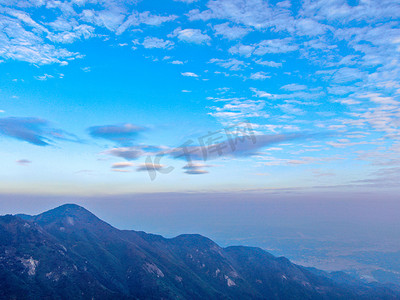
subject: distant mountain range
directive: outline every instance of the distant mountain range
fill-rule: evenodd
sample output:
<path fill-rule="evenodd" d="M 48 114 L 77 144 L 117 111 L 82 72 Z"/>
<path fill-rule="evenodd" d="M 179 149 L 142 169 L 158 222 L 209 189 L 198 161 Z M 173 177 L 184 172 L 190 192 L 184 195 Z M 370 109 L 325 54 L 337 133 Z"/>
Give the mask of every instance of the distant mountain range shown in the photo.
<path fill-rule="evenodd" d="M 82 207 L 71 204 L 67 204 L 36 216 L 20 215 L 8 215 L 0 217 L 0 299 L 7 299 L 400 299 L 400 290 L 394 286 L 385 286 L 377 284 L 366 284 L 340 272 L 330 274 L 316 269 L 308 269 L 292 263 L 284 257 L 276 257 L 259 248 L 238 246 L 222 248 L 208 238 L 194 234 L 188 234 L 169 239 L 160 236 L 137 231 L 119 230 L 104 222 Z"/>

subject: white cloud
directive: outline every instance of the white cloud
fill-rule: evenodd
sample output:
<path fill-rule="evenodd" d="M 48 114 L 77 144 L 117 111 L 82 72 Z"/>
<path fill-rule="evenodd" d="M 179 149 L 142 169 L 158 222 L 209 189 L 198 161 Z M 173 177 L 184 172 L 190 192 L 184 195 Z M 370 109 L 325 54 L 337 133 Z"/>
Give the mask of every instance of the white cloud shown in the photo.
<path fill-rule="evenodd" d="M 182 61 L 178 60 L 175 60 L 171 61 L 171 64 L 179 65 L 183 65 L 185 63 Z"/>
<path fill-rule="evenodd" d="M 400 17 L 400 4 L 395 0 L 367 1 L 359 1 L 355 6 L 350 6 L 346 0 L 319 0 L 313 1 L 309 0 L 305 0 L 302 9 L 301 14 L 308 17 L 313 17 L 319 20 L 326 20 L 333 21 L 348 22 L 353 20 L 364 21 L 376 20 L 378 21 L 383 18 L 389 18 Z"/>
<path fill-rule="evenodd" d="M 265 105 L 265 101 L 261 100 L 247 100 L 231 99 L 221 107 L 215 106 L 209 108 L 213 111 L 209 114 L 212 116 L 221 119 L 225 121 L 228 120 L 232 120 L 236 121 L 242 119 L 254 117 L 268 117 L 268 114 L 264 111 Z"/>
<path fill-rule="evenodd" d="M 173 47 L 174 43 L 174 42 L 168 40 L 164 40 L 156 37 L 146 37 L 142 43 L 143 47 L 148 49 L 151 48 L 155 48 L 170 49 Z"/>
<path fill-rule="evenodd" d="M 53 30 L 51 31 L 47 31 L 48 35 L 48 39 L 54 42 L 58 43 L 62 43 L 66 44 L 75 42 L 77 40 L 82 39 L 88 39 L 96 36 L 94 27 L 86 24 L 80 24 L 74 19 L 68 20 L 64 17 L 58 17 L 55 21 L 45 24 Z"/>
<path fill-rule="evenodd" d="M 200 0 L 175 0 L 173 1 L 179 2 L 183 2 L 188 4 L 192 4 L 191 3 L 199 1 Z"/>
<path fill-rule="evenodd" d="M 327 78 L 327 80 L 332 80 L 336 83 L 348 83 L 350 82 L 362 80 L 366 75 L 366 73 L 357 68 L 353 68 L 345 67 L 340 69 L 339 69 L 334 73 L 332 77 Z"/>
<path fill-rule="evenodd" d="M 319 23 L 317 21 L 310 19 L 298 19 L 296 23 L 296 34 L 301 35 L 305 35 L 312 36 L 321 35 L 325 33 L 327 29 L 327 26 Z"/>
<path fill-rule="evenodd" d="M 361 103 L 361 102 L 350 98 L 347 98 L 343 99 L 339 99 L 335 100 L 335 102 L 340 103 L 346 105 L 356 105 Z"/>
<path fill-rule="evenodd" d="M 181 75 L 187 77 L 193 77 L 197 78 L 200 76 L 192 72 L 182 72 Z"/>
<path fill-rule="evenodd" d="M 307 89 L 307 86 L 306 85 L 294 84 L 288 84 L 283 86 L 280 88 L 288 91 L 301 91 Z"/>
<path fill-rule="evenodd" d="M 271 77 L 272 76 L 267 75 L 267 73 L 261 71 L 259 72 L 258 72 L 251 74 L 250 79 L 257 80 L 264 80 Z"/>
<path fill-rule="evenodd" d="M 111 8 L 100 11 L 88 10 L 84 10 L 82 13 L 82 19 L 86 21 L 97 25 L 98 26 L 107 28 L 109 30 L 114 32 L 118 35 L 123 33 L 131 27 L 137 27 L 142 24 L 153 26 L 158 26 L 166 22 L 170 22 L 176 19 L 178 17 L 174 15 L 163 16 L 151 14 L 149 11 L 141 12 L 133 11 L 128 17 L 125 12 L 125 8 L 117 6 Z"/>
<path fill-rule="evenodd" d="M 254 50 L 254 54 L 257 55 L 263 55 L 271 53 L 285 53 L 294 51 L 298 49 L 298 45 L 294 44 L 292 39 L 290 38 L 285 38 L 281 39 L 276 39 L 266 40 L 262 41 L 255 45 L 256 49 Z"/>
<path fill-rule="evenodd" d="M 297 108 L 293 105 L 291 104 L 287 104 L 287 103 L 285 104 L 281 104 L 277 105 L 282 111 L 288 114 L 301 115 L 305 113 L 304 111 L 299 108 Z"/>
<path fill-rule="evenodd" d="M 232 54 L 237 54 L 242 56 L 249 57 L 251 56 L 255 48 L 254 46 L 248 45 L 236 44 L 238 45 L 232 46 L 229 50 L 229 52 Z"/>
<path fill-rule="evenodd" d="M 259 0 L 216 0 L 214 1 L 209 1 L 207 5 L 208 9 L 203 11 L 196 9 L 189 12 L 189 16 L 190 20 L 201 20 L 206 21 L 212 19 L 217 19 L 228 20 L 234 23 L 257 29 L 264 29 L 273 27 L 277 30 L 282 30 L 290 27 L 294 20 L 286 6 L 274 6 L 268 2 Z"/>
<path fill-rule="evenodd" d="M 190 43 L 201 44 L 208 44 L 211 39 L 207 34 L 203 34 L 201 30 L 199 29 L 182 29 L 179 27 L 174 30 L 170 35 L 167 36 L 172 37 L 176 37 L 181 41 Z"/>
<path fill-rule="evenodd" d="M 78 40 L 104 36 L 94 32 L 99 28 L 104 28 L 119 35 L 131 27 L 136 27 L 140 25 L 157 26 L 174 20 L 178 17 L 174 15 L 156 15 L 147 11 L 139 12 L 133 9 L 131 4 L 117 1 L 99 2 L 94 6 L 84 1 L 76 5 L 68 2 L 52 2 L 38 1 L 33 5 L 26 2 L 16 10 L 5 6 L 0 14 L 0 56 L 6 59 L 20 60 L 40 65 L 57 63 L 63 65 L 67 65 L 68 61 L 83 57 L 83 55 L 58 46 L 58 44 L 70 44 Z M 39 9 L 47 9 L 49 17 L 44 17 L 38 21 L 34 20 Z M 52 19 L 51 23 L 45 20 Z M 43 16 L 42 11 L 38 15 Z"/>
<path fill-rule="evenodd" d="M 42 81 L 44 81 L 50 78 L 54 78 L 54 76 L 52 75 L 46 74 L 42 74 L 44 75 L 35 76 L 35 79 Z"/>
<path fill-rule="evenodd" d="M 264 91 L 259 90 L 255 88 L 250 88 L 251 91 L 254 92 L 254 93 L 256 97 L 265 98 L 271 98 L 273 95 Z"/>
<path fill-rule="evenodd" d="M 366 98 L 370 100 L 370 101 L 378 104 L 389 105 L 396 105 L 394 106 L 400 105 L 400 102 L 394 99 L 394 97 L 385 97 L 378 93 L 366 93 L 368 94 L 363 94 L 358 96 L 358 98 L 362 98 L 360 99 Z"/>
<path fill-rule="evenodd" d="M 264 61 L 260 59 L 256 60 L 255 59 L 255 63 L 256 63 L 260 65 L 276 68 L 282 67 L 282 63 L 280 63 L 272 61 Z"/>
<path fill-rule="evenodd" d="M 62 48 L 57 47 L 51 44 L 46 43 L 40 33 L 44 31 L 38 28 L 39 32 L 30 31 L 25 29 L 21 20 L 0 15 L 0 56 L 7 59 L 19 60 L 41 65 L 56 63 L 63 65 L 68 64 L 68 60 L 71 60 L 82 57 L 79 53 L 74 53 Z"/>
<path fill-rule="evenodd" d="M 264 40 L 258 43 L 253 44 L 249 45 L 238 44 L 230 48 L 229 51 L 232 54 L 238 54 L 246 57 L 250 57 L 252 55 L 262 56 L 266 54 L 277 54 L 290 52 L 295 51 L 299 49 L 298 45 L 294 44 L 293 40 L 290 38 L 285 38 L 281 39 Z"/>
<path fill-rule="evenodd" d="M 210 63 L 214 63 L 222 67 L 235 71 L 243 69 L 245 66 L 246 68 L 246 63 L 242 61 L 236 60 L 238 59 L 229 59 L 223 60 L 225 59 L 218 59 L 214 58 L 209 61 Z"/>
<path fill-rule="evenodd" d="M 140 23 L 153 26 L 158 26 L 166 22 L 170 22 L 173 21 L 179 17 L 175 15 L 161 16 L 157 15 L 153 15 L 149 12 L 147 10 L 146 12 L 140 13 L 137 15 L 139 16 L 138 18 Z"/>
<path fill-rule="evenodd" d="M 116 31 L 123 22 L 125 18 L 125 13 L 120 7 L 116 7 L 112 9 L 95 10 L 93 9 L 87 9 L 83 10 L 80 16 L 83 21 L 94 24 L 94 25 L 108 29 L 110 31 Z"/>
<path fill-rule="evenodd" d="M 236 26 L 230 26 L 228 22 L 216 25 L 212 28 L 215 30 L 215 34 L 218 36 L 222 36 L 227 39 L 232 40 L 240 39 L 241 38 L 248 34 L 251 30 L 252 29 Z"/>

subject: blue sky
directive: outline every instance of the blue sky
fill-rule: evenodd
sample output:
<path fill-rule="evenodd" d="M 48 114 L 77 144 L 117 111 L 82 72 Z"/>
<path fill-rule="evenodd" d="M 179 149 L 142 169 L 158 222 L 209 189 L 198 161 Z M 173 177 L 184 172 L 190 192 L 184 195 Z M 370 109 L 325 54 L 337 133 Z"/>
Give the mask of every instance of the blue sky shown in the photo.
<path fill-rule="evenodd" d="M 293 190 L 344 191 L 386 189 L 397 193 L 400 176 L 400 67 L 400 4 L 396 1 L 348 1 L 342 0 L 290 1 L 237 0 L 89 1 L 0 1 L 0 163 L 0 190 L 4 193 L 77 194 L 110 194 L 148 192 L 266 190 L 289 191 Z M 237 149 L 230 148 L 224 130 L 231 127 L 252 128 L 237 144 Z M 185 150 L 195 151 L 190 162 L 178 156 Z M 149 165 L 159 154 L 163 155 L 157 165 Z M 225 147 L 221 153 L 215 152 L 220 145 Z M 148 168 L 156 171 L 151 179 Z"/>

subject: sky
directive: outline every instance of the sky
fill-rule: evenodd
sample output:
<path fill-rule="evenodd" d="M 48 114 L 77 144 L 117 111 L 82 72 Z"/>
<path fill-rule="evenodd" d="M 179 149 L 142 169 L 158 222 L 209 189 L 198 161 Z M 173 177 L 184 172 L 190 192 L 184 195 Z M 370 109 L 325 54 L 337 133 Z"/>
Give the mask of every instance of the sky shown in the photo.
<path fill-rule="evenodd" d="M 259 0 L 203 0 L 109 1 L 85 0 L 57 1 L 22 1 L 0 0 L 0 192 L 4 194 L 77 195 L 108 195 L 137 193 L 188 192 L 192 193 L 245 191 L 262 192 L 314 191 L 322 194 L 335 191 L 352 193 L 382 191 L 394 195 L 399 192 L 400 168 L 400 2 L 393 0 L 372 1 L 364 0 L 267 1 Z"/>

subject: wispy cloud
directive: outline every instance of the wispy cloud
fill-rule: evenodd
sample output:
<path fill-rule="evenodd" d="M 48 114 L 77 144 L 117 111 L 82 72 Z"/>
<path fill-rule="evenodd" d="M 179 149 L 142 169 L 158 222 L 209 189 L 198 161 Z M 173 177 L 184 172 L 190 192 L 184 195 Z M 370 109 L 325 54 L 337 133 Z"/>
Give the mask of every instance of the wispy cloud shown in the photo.
<path fill-rule="evenodd" d="M 140 164 L 137 168 L 136 171 L 141 172 L 158 171 L 166 167 L 165 165 L 153 163 L 154 164 L 146 163 L 142 163 L 144 164 Z"/>
<path fill-rule="evenodd" d="M 199 1 L 200 0 L 175 0 L 173 1 L 179 2 L 183 2 L 188 4 L 192 4 L 191 3 Z"/>
<path fill-rule="evenodd" d="M 281 62 L 267 61 L 259 59 L 254 61 L 256 62 L 255 63 L 259 64 L 259 65 L 271 67 L 273 68 L 277 68 L 282 67 L 282 63 Z"/>
<path fill-rule="evenodd" d="M 147 145 L 140 145 L 138 146 L 124 147 L 120 147 L 112 148 L 102 152 L 101 154 L 109 155 L 125 159 L 129 161 L 138 159 L 138 158 L 150 155 L 155 155 L 159 153 L 164 150 L 166 149 L 162 147 L 151 146 Z"/>
<path fill-rule="evenodd" d="M 238 54 L 247 57 L 254 55 L 258 56 L 262 56 L 266 54 L 272 54 L 285 53 L 295 51 L 300 48 L 294 42 L 291 38 L 283 38 L 285 39 L 280 39 L 264 40 L 258 43 L 248 45 L 238 44 L 230 48 L 229 51 L 232 54 Z"/>
<path fill-rule="evenodd" d="M 220 59 L 214 58 L 209 61 L 210 63 L 214 63 L 224 68 L 234 71 L 240 70 L 247 66 L 247 64 L 243 61 L 238 60 L 233 58 L 229 59 Z"/>
<path fill-rule="evenodd" d="M 260 71 L 259 72 L 253 73 L 250 75 L 250 79 L 257 80 L 264 80 L 271 77 L 272 76 L 269 76 L 266 72 Z"/>
<path fill-rule="evenodd" d="M 159 38 L 153 37 L 146 37 L 142 43 L 143 47 L 148 49 L 155 48 L 166 49 L 170 49 L 173 47 L 174 43 L 174 42 L 168 40 L 164 40 Z"/>
<path fill-rule="evenodd" d="M 251 29 L 237 26 L 233 26 L 226 22 L 227 23 L 218 24 L 213 27 L 217 36 L 221 36 L 229 40 L 234 40 L 242 38 L 247 35 L 250 31 L 253 31 Z"/>
<path fill-rule="evenodd" d="M 32 163 L 33 162 L 27 159 L 19 159 L 21 160 L 17 160 L 16 163 L 23 166 L 26 166 Z"/>
<path fill-rule="evenodd" d="M 111 168 L 115 169 L 119 169 L 128 168 L 134 166 L 134 164 L 129 162 L 116 162 L 118 163 L 113 163 L 111 167 Z"/>
<path fill-rule="evenodd" d="M 284 90 L 295 92 L 293 91 L 301 91 L 307 89 L 307 86 L 306 85 L 302 85 L 293 83 L 294 84 L 288 84 L 281 87 L 281 89 L 285 89 Z"/>
<path fill-rule="evenodd" d="M 177 37 L 179 41 L 197 44 L 205 44 L 209 43 L 211 39 L 208 35 L 204 33 L 199 29 L 183 29 L 179 27 L 179 28 L 175 29 L 169 36 L 170 37 Z"/>
<path fill-rule="evenodd" d="M 188 159 L 188 156 L 191 160 L 198 161 L 204 161 L 227 157 L 245 157 L 257 155 L 259 150 L 272 145 L 284 142 L 309 138 L 314 140 L 317 136 L 312 134 L 296 133 L 292 133 L 290 134 L 264 135 L 256 135 L 252 138 L 244 138 L 240 141 L 234 140 L 224 140 L 220 142 L 208 144 L 204 146 L 193 146 L 189 145 L 184 147 L 179 147 L 164 152 L 176 159 Z"/>
<path fill-rule="evenodd" d="M 190 162 L 189 164 L 185 165 L 182 169 L 186 170 L 183 172 L 190 175 L 200 175 L 209 173 L 210 172 L 204 169 L 207 168 L 212 167 L 212 165 L 208 165 L 203 163 L 195 162 Z"/>
<path fill-rule="evenodd" d="M 197 78 L 200 76 L 196 74 L 197 73 L 189 72 L 182 72 L 181 75 L 187 77 L 192 77 Z"/>
<path fill-rule="evenodd" d="M 126 146 L 132 145 L 132 143 L 138 136 L 142 132 L 146 129 L 129 123 L 126 124 L 116 125 L 111 125 L 95 126 L 88 128 L 89 135 L 94 138 L 98 138 L 108 140 L 121 145 Z"/>
<path fill-rule="evenodd" d="M 35 76 L 35 79 L 42 81 L 44 81 L 50 78 L 54 78 L 54 76 L 52 75 L 46 74 L 42 74 L 44 75 Z"/>
<path fill-rule="evenodd" d="M 0 118 L 0 135 L 7 136 L 12 138 L 30 143 L 39 146 L 46 146 L 52 143 L 53 139 L 72 141 L 79 141 L 77 137 L 62 130 L 54 128 L 51 128 L 49 122 L 45 120 L 37 118 L 29 118 L 10 117 L 6 118 Z"/>

